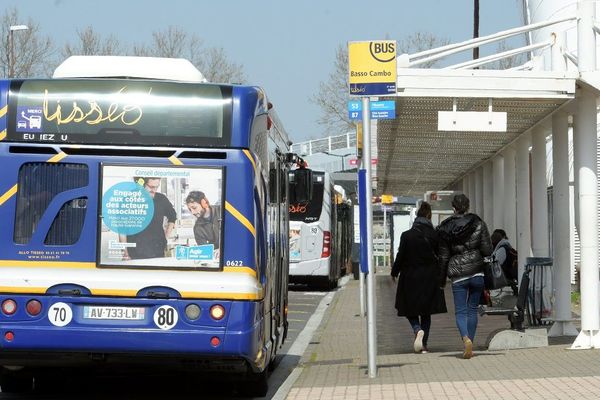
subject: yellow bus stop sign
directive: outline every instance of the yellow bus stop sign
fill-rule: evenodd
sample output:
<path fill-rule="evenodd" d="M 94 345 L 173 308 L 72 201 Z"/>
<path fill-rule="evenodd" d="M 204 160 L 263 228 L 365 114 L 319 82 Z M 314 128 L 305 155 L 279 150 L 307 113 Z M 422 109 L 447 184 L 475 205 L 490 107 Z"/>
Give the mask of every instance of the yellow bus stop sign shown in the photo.
<path fill-rule="evenodd" d="M 381 203 L 384 204 L 392 204 L 393 202 L 393 196 L 388 194 L 385 194 L 381 195 Z"/>
<path fill-rule="evenodd" d="M 382 96 L 395 94 L 397 77 L 396 54 L 397 45 L 395 40 L 379 40 L 381 41 L 358 42 L 348 42 L 349 68 L 349 88 L 351 96 Z"/>

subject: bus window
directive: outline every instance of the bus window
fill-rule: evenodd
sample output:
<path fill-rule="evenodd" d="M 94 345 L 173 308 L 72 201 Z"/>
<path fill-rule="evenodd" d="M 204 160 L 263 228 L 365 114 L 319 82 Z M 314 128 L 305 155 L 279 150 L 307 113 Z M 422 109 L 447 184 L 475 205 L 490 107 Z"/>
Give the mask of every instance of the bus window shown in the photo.
<path fill-rule="evenodd" d="M 290 221 L 313 222 L 318 220 L 321 214 L 323 205 L 324 183 L 322 176 L 315 172 L 313 182 L 313 188 L 312 197 L 310 201 L 306 203 L 294 203 L 290 204 Z"/>
<path fill-rule="evenodd" d="M 26 244 L 30 242 L 38 224 L 53 199 L 62 192 L 87 186 L 89 177 L 88 166 L 83 164 L 63 163 L 59 164 L 47 163 L 33 163 L 29 162 L 22 165 L 19 171 L 17 199 L 13 239 L 16 244 Z M 58 245 L 75 243 L 79 238 L 82 226 L 86 200 L 82 199 L 76 199 L 63 205 L 52 225 L 50 232 L 46 240 L 47 244 Z"/>
<path fill-rule="evenodd" d="M 138 80 L 119 81 L 111 80 L 27 80 L 12 82 L 9 103 L 10 116 L 7 138 L 12 141 L 35 141 L 86 144 L 145 144 L 170 146 L 179 145 L 199 146 L 208 144 L 225 146 L 229 144 L 231 135 L 232 89 L 226 86 L 199 84 L 180 84 L 171 82 Z"/>

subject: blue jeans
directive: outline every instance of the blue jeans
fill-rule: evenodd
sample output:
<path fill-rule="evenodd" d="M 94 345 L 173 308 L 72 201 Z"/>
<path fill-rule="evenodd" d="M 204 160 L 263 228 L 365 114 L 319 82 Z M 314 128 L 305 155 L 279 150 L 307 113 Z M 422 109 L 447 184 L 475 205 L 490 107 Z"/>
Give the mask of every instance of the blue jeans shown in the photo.
<path fill-rule="evenodd" d="M 415 334 L 416 335 L 419 330 L 424 330 L 423 344 L 426 348 L 429 335 L 431 324 L 431 315 L 421 315 L 419 320 L 419 316 L 412 316 L 407 318 Z"/>
<path fill-rule="evenodd" d="M 477 276 L 452 284 L 452 288 L 455 308 L 455 313 L 456 323 L 462 338 L 466 336 L 474 341 L 478 319 L 478 307 L 480 298 L 484 289 L 484 280 L 482 276 Z"/>

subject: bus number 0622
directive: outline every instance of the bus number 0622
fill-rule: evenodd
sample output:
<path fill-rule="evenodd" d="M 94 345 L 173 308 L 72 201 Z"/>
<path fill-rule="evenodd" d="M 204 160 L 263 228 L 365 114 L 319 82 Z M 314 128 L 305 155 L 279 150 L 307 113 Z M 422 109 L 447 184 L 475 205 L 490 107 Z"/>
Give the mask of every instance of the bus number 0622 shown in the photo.
<path fill-rule="evenodd" d="M 241 260 L 227 260 L 225 264 L 227 265 L 225 266 L 243 266 L 243 261 Z"/>

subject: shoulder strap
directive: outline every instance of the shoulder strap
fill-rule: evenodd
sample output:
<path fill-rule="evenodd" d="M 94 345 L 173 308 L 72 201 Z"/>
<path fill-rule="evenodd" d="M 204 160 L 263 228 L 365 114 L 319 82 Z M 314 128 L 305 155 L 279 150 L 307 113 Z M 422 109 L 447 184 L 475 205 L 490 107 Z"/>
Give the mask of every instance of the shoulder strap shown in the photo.
<path fill-rule="evenodd" d="M 514 264 L 517 258 L 517 251 L 509 244 L 511 243 L 504 243 L 499 247 L 504 249 L 506 254 L 505 256 L 505 260 L 503 265 L 509 265 Z"/>
<path fill-rule="evenodd" d="M 514 255 L 517 251 L 509 244 L 511 243 L 505 243 L 500 246 L 500 247 L 505 249 L 505 251 L 507 255 L 507 257 L 510 255 Z"/>
<path fill-rule="evenodd" d="M 435 258 L 437 259 L 438 258 L 436 249 L 433 247 L 429 239 L 425 233 L 415 226 L 412 227 L 419 232 L 421 234 L 433 253 Z"/>

